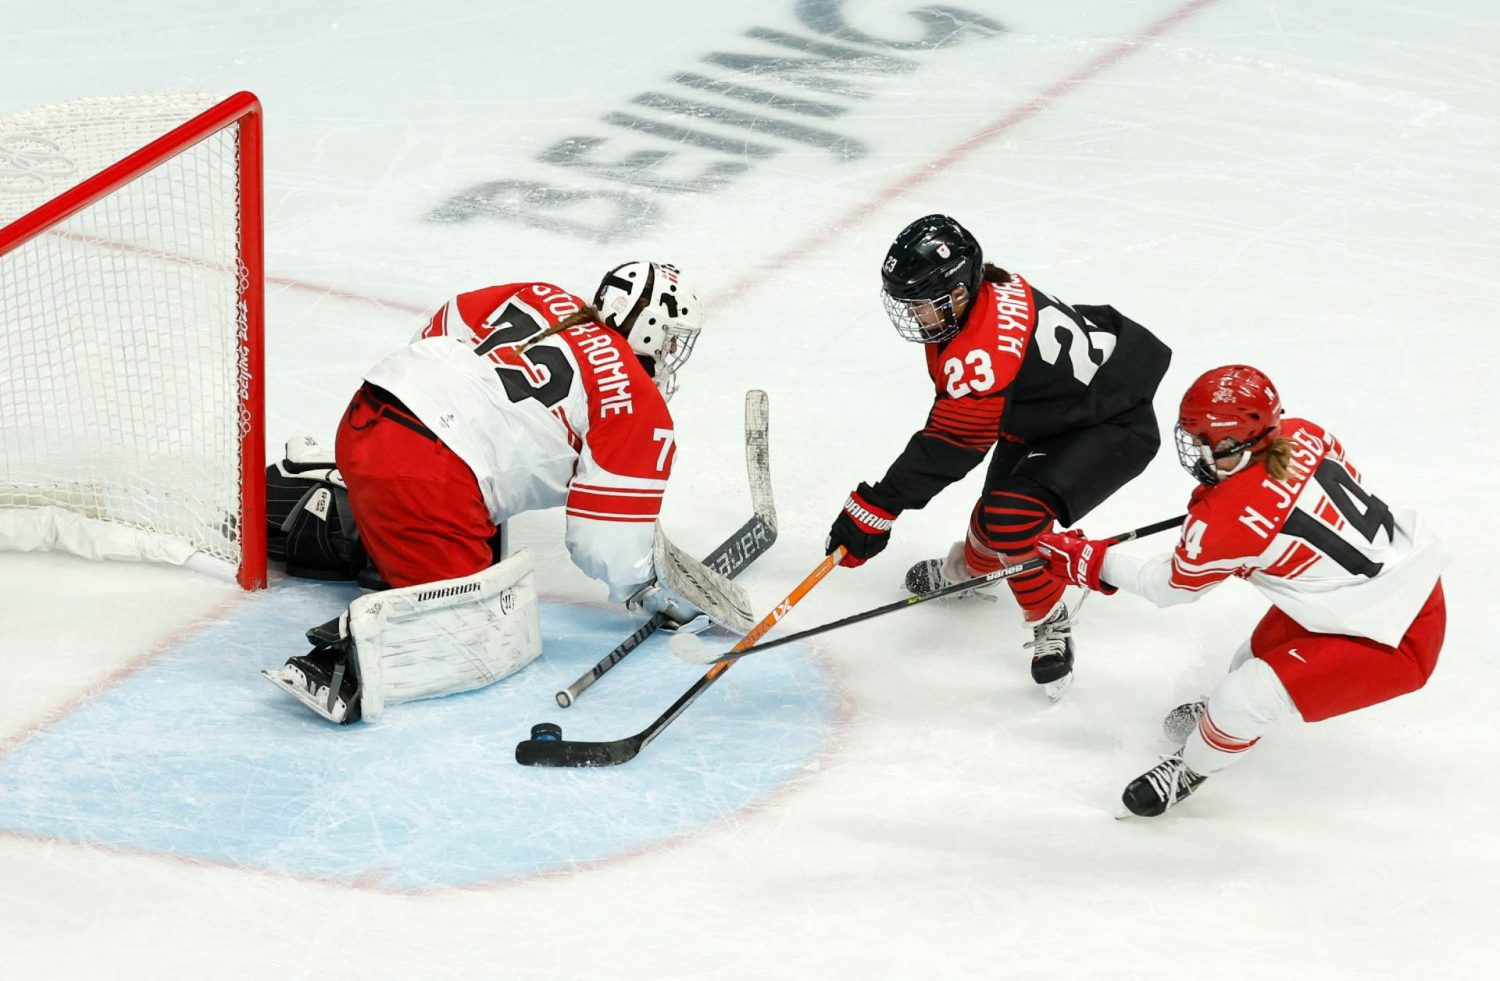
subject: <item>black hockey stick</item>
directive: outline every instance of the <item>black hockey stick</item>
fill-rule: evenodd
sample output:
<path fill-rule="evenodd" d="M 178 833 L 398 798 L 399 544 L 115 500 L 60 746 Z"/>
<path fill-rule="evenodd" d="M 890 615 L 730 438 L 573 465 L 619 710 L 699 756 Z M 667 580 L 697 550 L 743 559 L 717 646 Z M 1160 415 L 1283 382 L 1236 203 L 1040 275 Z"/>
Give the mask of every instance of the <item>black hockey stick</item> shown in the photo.
<path fill-rule="evenodd" d="M 870 611 L 757 646 L 756 642 L 838 563 L 843 554 L 842 546 L 829 555 L 802 583 L 728 653 L 716 659 L 707 672 L 650 725 L 633 736 L 607 742 L 563 741 L 558 726 L 534 727 L 533 737 L 516 745 L 516 759 L 521 765 L 572 768 L 613 766 L 631 761 L 744 654 L 763 650 L 934 599 L 972 589 L 1045 565 L 1045 560 L 1039 557 L 921 596 L 916 596 Z M 1115 544 L 1181 526 L 1186 521 L 1186 514 L 1126 532 L 1107 540 Z M 535 737 L 540 730 L 544 738 Z"/>
<path fill-rule="evenodd" d="M 716 569 L 731 579 L 767 550 L 775 542 L 776 527 L 757 514 L 752 518 L 704 560 L 704 564 Z M 602 659 L 565 689 L 557 692 L 555 698 L 560 707 L 567 708 L 585 691 L 648 638 L 665 625 L 667 617 L 659 612 L 650 618 Z"/>
<path fill-rule="evenodd" d="M 684 636 L 680 645 L 674 637 L 673 651 L 685 660 L 702 665 L 720 665 L 734 662 L 747 655 L 784 645 L 911 607 L 918 604 L 975 589 L 1045 566 L 1048 560 L 1038 556 L 979 577 L 953 584 L 933 592 L 917 595 L 747 648 L 739 648 L 716 656 L 702 657 L 695 653 L 704 647 L 695 637 Z M 1182 526 L 1186 519 L 1185 514 L 1105 539 L 1112 545 Z"/>
<path fill-rule="evenodd" d="M 732 666 L 732 661 L 714 665 L 660 716 L 642 731 L 633 736 L 606 742 L 569 741 L 561 739 L 561 729 L 553 724 L 540 724 L 533 727 L 533 737 L 517 744 L 515 756 L 518 763 L 529 766 L 558 767 L 600 767 L 617 765 L 629 762 Z M 845 553 L 841 546 L 824 558 L 814 570 L 782 601 L 747 633 L 736 648 L 749 648 L 767 632 L 834 568 Z"/>
<path fill-rule="evenodd" d="M 769 475 L 768 422 L 768 397 L 763 390 L 749 390 L 745 400 L 745 434 L 747 471 L 755 514 L 706 558 L 704 564 L 732 579 L 774 544 L 777 534 L 775 510 Z M 585 691 L 667 622 L 664 614 L 655 614 L 603 658 L 566 688 L 556 693 L 555 698 L 560 707 L 567 708 Z"/>

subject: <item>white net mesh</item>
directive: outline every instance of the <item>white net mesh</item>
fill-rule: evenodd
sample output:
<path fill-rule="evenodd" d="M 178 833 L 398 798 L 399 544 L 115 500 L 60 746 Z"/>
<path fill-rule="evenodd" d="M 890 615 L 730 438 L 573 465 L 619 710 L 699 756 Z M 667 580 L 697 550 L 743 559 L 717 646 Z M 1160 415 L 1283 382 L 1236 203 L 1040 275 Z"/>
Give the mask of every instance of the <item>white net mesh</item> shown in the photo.
<path fill-rule="evenodd" d="M 238 242 L 238 128 L 230 125 L 0 257 L 0 545 L 15 548 L 62 547 L 96 557 L 139 557 L 181 562 L 201 553 L 235 568 L 240 562 L 239 343 L 245 320 L 236 289 L 243 274 Z M 0 228 L 157 138 L 216 103 L 208 96 L 151 96 L 89 100 L 34 110 L 0 120 Z"/>

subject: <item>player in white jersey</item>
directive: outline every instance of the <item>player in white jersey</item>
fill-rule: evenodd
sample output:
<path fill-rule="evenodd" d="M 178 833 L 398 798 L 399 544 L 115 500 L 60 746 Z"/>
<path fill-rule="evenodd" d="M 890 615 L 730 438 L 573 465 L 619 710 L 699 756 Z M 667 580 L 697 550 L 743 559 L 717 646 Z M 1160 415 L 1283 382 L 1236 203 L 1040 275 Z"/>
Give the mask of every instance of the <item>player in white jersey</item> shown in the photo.
<path fill-rule="evenodd" d="M 659 587 L 653 557 L 656 522 L 675 453 L 673 422 L 666 405 L 701 328 L 699 302 L 672 265 L 631 261 L 605 274 L 590 306 L 579 297 L 546 282 L 514 283 L 458 294 L 438 310 L 413 341 L 371 367 L 343 417 L 336 440 L 337 469 L 362 546 L 388 586 L 361 631 L 359 600 L 340 621 L 309 632 L 316 648 L 268 677 L 334 721 L 354 721 L 360 692 L 366 719 L 384 703 L 477 687 L 517 670 L 541 651 L 527 554 L 506 559 L 501 530 L 508 519 L 527 510 L 565 506 L 567 548 L 579 568 L 608 587 L 610 599 L 686 621 L 701 613 Z M 457 676 L 445 666 L 433 673 L 434 661 L 462 661 Z M 371 691 L 370 673 L 380 671 L 386 691 Z M 392 680 L 420 660 L 416 680 Z M 419 625 L 400 629 L 393 622 L 403 618 Z"/>
<path fill-rule="evenodd" d="M 1108 593 L 1124 588 L 1164 607 L 1193 600 L 1229 577 L 1245 579 L 1273 603 L 1206 701 L 1180 706 L 1167 717 L 1168 734 L 1182 741 L 1182 749 L 1129 784 L 1123 798 L 1129 812 L 1143 817 L 1160 815 L 1251 748 L 1269 728 L 1286 717 L 1314 723 L 1422 688 L 1435 666 L 1445 630 L 1445 606 L 1439 577 L 1446 558 L 1436 537 L 1413 510 L 1393 508 L 1369 491 L 1336 437 L 1306 419 L 1283 418 L 1279 397 L 1267 376 L 1250 366 L 1232 365 L 1211 370 L 1196 380 L 1183 397 L 1176 434 L 1180 461 L 1202 484 L 1193 492 L 1180 541 L 1172 554 L 1149 561 L 1131 557 L 1077 532 L 1043 535 L 1038 544 L 1052 571 L 1072 583 Z"/>
<path fill-rule="evenodd" d="M 414 341 L 371 367 L 339 430 L 336 459 L 349 488 L 354 517 L 371 558 L 388 584 L 406 586 L 468 574 L 492 563 L 490 539 L 507 519 L 524 511 L 566 505 L 566 545 L 581 570 L 608 585 L 612 601 L 623 602 L 651 576 L 652 532 L 674 458 L 674 433 L 666 399 L 698 333 L 699 306 L 671 266 L 634 262 L 606 277 L 599 300 L 619 297 L 644 306 L 619 330 L 596 318 L 580 298 L 546 283 L 511 284 L 460 294 L 438 311 Z M 628 275 L 647 287 L 630 296 Z"/>

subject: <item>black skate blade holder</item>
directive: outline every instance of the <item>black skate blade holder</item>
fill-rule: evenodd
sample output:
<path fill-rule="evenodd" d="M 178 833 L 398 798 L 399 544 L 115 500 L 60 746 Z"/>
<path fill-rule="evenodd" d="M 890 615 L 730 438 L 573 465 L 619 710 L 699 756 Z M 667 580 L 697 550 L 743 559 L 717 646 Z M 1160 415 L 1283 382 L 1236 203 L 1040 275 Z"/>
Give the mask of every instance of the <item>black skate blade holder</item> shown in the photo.
<path fill-rule="evenodd" d="M 342 625 L 344 614 L 340 615 L 326 622 L 308 629 L 305 634 L 307 640 L 315 646 L 337 648 L 342 646 L 346 638 Z"/>

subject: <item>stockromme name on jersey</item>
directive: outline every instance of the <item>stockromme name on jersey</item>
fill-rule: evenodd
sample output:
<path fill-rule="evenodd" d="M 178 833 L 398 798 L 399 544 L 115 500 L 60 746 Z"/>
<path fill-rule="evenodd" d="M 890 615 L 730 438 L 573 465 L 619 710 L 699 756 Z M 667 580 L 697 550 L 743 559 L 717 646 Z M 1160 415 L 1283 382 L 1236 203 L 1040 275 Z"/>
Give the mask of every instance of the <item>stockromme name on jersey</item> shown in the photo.
<path fill-rule="evenodd" d="M 920 67 L 920 58 L 969 41 L 999 36 L 1006 28 L 987 16 L 954 6 L 927 6 L 905 12 L 909 37 L 885 37 L 848 23 L 844 0 L 796 0 L 793 11 L 806 34 L 756 26 L 744 32 L 747 50 L 708 53 L 691 69 L 672 74 L 660 88 L 634 95 L 627 106 L 601 115 L 601 132 L 570 136 L 539 153 L 534 162 L 559 171 L 556 181 L 504 178 L 478 183 L 451 195 L 426 216 L 433 222 L 466 222 L 481 218 L 509 221 L 605 243 L 627 241 L 660 221 L 664 197 L 719 192 L 789 146 L 825 149 L 836 163 L 855 162 L 870 153 L 867 144 L 836 128 L 838 119 L 877 93 L 861 79 L 906 74 Z"/>
<path fill-rule="evenodd" d="M 617 336 L 596 325 L 581 325 L 570 328 L 568 332 L 576 341 L 576 347 L 599 392 L 598 410 L 601 417 L 619 414 L 634 414 L 630 380 L 622 361 L 620 342 Z"/>

